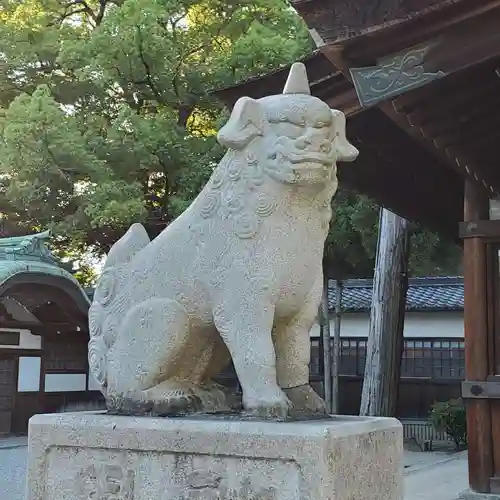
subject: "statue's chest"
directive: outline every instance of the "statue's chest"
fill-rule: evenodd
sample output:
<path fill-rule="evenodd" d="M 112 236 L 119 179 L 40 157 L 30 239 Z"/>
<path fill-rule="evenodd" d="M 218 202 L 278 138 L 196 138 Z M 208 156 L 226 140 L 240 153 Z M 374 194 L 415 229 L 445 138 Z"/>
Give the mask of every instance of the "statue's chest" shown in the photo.
<path fill-rule="evenodd" d="M 310 277 L 302 277 L 302 279 L 292 279 L 281 287 L 280 293 L 275 305 L 276 309 L 275 313 L 277 318 L 286 318 L 294 315 L 303 308 L 317 280 Z"/>

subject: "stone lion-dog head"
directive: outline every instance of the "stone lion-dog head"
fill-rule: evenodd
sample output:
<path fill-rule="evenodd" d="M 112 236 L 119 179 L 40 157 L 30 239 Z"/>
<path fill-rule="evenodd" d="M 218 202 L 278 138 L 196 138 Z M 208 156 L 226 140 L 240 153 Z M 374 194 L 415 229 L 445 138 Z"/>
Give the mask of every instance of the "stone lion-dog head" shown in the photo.
<path fill-rule="evenodd" d="M 358 151 L 346 138 L 346 121 L 344 113 L 330 108 L 326 103 L 311 95 L 305 66 L 301 63 L 295 63 L 292 67 L 282 94 L 256 99 L 245 97 L 240 98 L 235 105 L 228 121 L 219 131 L 217 140 L 231 152 L 242 152 L 261 165 L 268 174 L 276 179 L 288 184 L 299 185 L 323 184 L 332 180 L 336 181 L 336 161 L 354 161 L 358 155 Z"/>

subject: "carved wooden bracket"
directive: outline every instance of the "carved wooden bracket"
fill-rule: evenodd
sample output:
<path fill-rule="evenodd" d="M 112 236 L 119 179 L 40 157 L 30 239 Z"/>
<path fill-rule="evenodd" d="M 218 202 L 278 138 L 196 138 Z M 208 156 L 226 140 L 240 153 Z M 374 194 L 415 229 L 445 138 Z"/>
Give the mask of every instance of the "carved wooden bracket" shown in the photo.
<path fill-rule="evenodd" d="M 420 87 L 430 82 L 446 76 L 445 72 L 441 70 L 436 71 L 429 67 L 426 58 L 431 48 L 431 44 L 424 44 L 382 59 L 374 66 L 349 69 L 361 106 L 365 107 L 372 106 L 413 89 Z"/>

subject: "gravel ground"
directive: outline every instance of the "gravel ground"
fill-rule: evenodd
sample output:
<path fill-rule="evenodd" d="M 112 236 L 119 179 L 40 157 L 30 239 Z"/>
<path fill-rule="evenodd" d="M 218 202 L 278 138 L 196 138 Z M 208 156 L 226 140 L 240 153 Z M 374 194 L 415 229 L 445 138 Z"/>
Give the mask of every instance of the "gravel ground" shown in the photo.
<path fill-rule="evenodd" d="M 26 466 L 27 446 L 12 448 L 0 448 L 0 499 L 5 500 L 24 500 L 25 496 L 25 478 Z"/>

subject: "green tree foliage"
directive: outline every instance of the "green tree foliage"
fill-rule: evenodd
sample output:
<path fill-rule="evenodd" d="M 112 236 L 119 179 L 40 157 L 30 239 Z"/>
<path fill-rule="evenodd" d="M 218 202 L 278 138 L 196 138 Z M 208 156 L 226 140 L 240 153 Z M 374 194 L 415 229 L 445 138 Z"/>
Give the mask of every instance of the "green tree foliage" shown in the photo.
<path fill-rule="evenodd" d="M 0 209 L 6 218 L 28 229 L 53 227 L 63 246 L 104 251 L 132 221 L 143 221 L 153 235 L 186 207 L 206 181 L 222 152 L 215 140 L 215 131 L 225 112 L 211 95 L 210 90 L 256 74 L 261 74 L 302 56 L 311 50 L 308 32 L 296 14 L 281 0 L 234 1 L 142 0 L 32 0 L 24 1 L 2 1 L 0 15 L 0 38 L 3 42 L 0 57 L 0 163 L 2 202 Z"/>
<path fill-rule="evenodd" d="M 380 207 L 368 198 L 345 190 L 339 189 L 333 203 L 333 216 L 325 250 L 326 263 L 331 270 L 332 276 L 371 277 L 373 273 L 377 248 L 378 227 Z M 462 248 L 457 245 L 421 227 L 410 226 L 410 254 L 409 271 L 412 276 L 452 275 L 461 275 Z"/>
<path fill-rule="evenodd" d="M 438 402 L 434 403 L 429 414 L 429 419 L 438 431 L 445 431 L 448 436 L 454 441 L 457 452 L 467 447 L 467 426 L 466 409 L 461 399 L 450 399 L 452 400 Z"/>
<path fill-rule="evenodd" d="M 71 261 L 81 261 L 80 272 L 88 282 L 92 280 L 91 267 L 80 258 L 86 252 L 94 256 L 104 253 L 132 221 L 142 221 L 152 237 L 187 207 L 206 181 L 223 152 L 215 139 L 215 131 L 228 114 L 209 91 L 278 68 L 311 52 L 312 43 L 304 23 L 284 0 L 0 0 L 0 218 L 11 234 L 54 229 L 57 251 Z M 336 221 L 331 230 L 329 251 L 352 264 L 358 274 L 371 275 L 375 248 L 377 208 L 367 199 L 343 192 L 336 202 Z M 423 250 L 416 267 L 433 269 L 442 263 L 429 249 L 437 240 L 423 235 Z"/>

